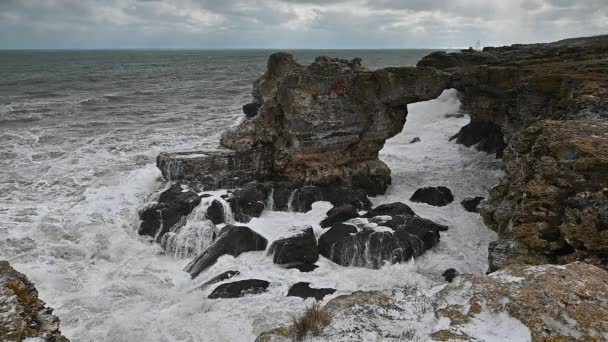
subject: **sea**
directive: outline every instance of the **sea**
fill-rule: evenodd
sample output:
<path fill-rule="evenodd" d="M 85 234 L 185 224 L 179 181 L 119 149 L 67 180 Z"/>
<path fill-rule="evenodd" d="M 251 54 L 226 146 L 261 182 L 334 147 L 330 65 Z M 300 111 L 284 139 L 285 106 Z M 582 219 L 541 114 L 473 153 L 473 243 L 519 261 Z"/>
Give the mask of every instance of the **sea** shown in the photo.
<path fill-rule="evenodd" d="M 408 105 L 409 113 L 403 132 L 389 140 L 379 156 L 393 171 L 393 184 L 385 195 L 371 199 L 376 204 L 403 201 L 421 216 L 449 226 L 439 245 L 416 260 L 375 270 L 340 266 L 321 257 L 316 270 L 307 273 L 279 268 L 265 252 L 250 252 L 237 257 L 225 256 L 194 281 L 182 270 L 191 258 L 164 252 L 159 246 L 138 235 L 138 210 L 149 200 L 152 193 L 168 186 L 155 166 L 155 157 L 162 151 L 200 150 L 218 145 L 221 132 L 243 120 L 242 105 L 251 101 L 252 82 L 264 73 L 269 55 L 277 51 L 263 50 L 144 50 L 16 51 L 0 51 L 0 260 L 7 260 L 35 283 L 41 297 L 60 319 L 62 332 L 73 341 L 253 341 L 259 333 L 288 323 L 293 315 L 303 311 L 310 301 L 285 296 L 289 286 L 300 281 L 310 282 L 312 287 L 332 287 L 338 291 L 324 300 L 362 290 L 390 291 L 408 284 L 430 292 L 445 284 L 440 274 L 449 267 L 464 273 L 485 273 L 487 266 L 487 244 L 497 236 L 484 226 L 478 214 L 466 212 L 459 203 L 464 197 L 485 196 L 502 175 L 501 164 L 495 157 L 448 141 L 470 118 L 445 116 L 462 111 L 456 90 L 446 90 L 437 100 Z M 412 66 L 431 50 L 296 50 L 291 52 L 302 65 L 321 55 L 344 58 L 360 57 L 369 69 L 391 66 Z M 331 205 L 318 201 L 309 213 L 267 212 L 247 225 L 273 241 L 300 226 L 311 225 L 319 232 L 319 223 Z M 199 289 L 201 283 L 226 270 L 239 270 L 239 279 L 263 279 L 271 282 L 268 292 L 237 299 L 207 299 L 210 289 Z M 457 200 L 445 207 L 434 207 L 407 200 L 419 186 L 449 186 Z M 433 327 L 414 316 L 410 325 L 418 328 L 421 341 Z M 410 143 L 417 136 L 421 142 Z"/>

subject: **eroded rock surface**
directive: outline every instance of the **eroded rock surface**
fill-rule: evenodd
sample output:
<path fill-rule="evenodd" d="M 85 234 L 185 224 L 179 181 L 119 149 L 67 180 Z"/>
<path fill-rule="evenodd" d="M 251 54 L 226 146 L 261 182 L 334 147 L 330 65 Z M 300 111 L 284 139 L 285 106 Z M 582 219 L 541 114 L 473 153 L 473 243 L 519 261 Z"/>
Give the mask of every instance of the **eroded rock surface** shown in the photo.
<path fill-rule="evenodd" d="M 11 267 L 7 261 L 0 261 L 0 340 L 7 342 L 20 342 L 26 340 L 37 341 L 60 342 L 68 342 L 68 339 L 61 334 L 60 327 L 60 322 L 58 318 L 52 314 L 53 309 L 46 306 L 44 302 L 38 298 L 38 292 L 32 283 L 28 280 L 26 276 L 18 272 Z"/>

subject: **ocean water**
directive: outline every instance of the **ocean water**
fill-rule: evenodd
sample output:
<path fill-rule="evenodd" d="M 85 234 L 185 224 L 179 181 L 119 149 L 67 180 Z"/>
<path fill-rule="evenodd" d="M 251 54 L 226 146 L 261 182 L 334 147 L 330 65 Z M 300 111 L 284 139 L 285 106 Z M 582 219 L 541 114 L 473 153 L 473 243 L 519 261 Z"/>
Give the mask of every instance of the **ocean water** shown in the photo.
<path fill-rule="evenodd" d="M 393 185 L 386 195 L 371 200 L 376 204 L 398 201 L 408 203 L 420 215 L 451 226 L 438 246 L 414 262 L 387 266 L 379 270 L 341 267 L 321 257 L 320 267 L 310 274 L 278 268 L 264 252 L 246 253 L 237 258 L 225 257 L 194 281 L 182 270 L 191 258 L 162 254 L 160 247 L 137 235 L 137 211 L 153 192 L 165 186 L 153 162 L 158 152 L 199 149 L 216 145 L 222 130 L 242 120 L 241 105 L 250 101 L 251 83 L 264 72 L 269 50 L 240 50 L 194 51 L 160 50 L 152 51 L 0 51 L 0 259 L 6 259 L 35 283 L 42 297 L 61 319 L 63 333 L 74 341 L 252 341 L 258 333 L 288 322 L 291 314 L 304 310 L 306 301 L 285 295 L 289 286 L 298 281 L 310 281 L 313 287 L 332 287 L 339 290 L 334 296 L 358 290 L 388 290 L 410 283 L 429 290 L 441 285 L 441 272 L 452 266 L 463 272 L 483 273 L 486 268 L 486 247 L 495 235 L 484 227 L 478 215 L 465 212 L 458 203 L 465 197 L 485 194 L 501 175 L 500 164 L 493 156 L 447 142 L 469 119 L 444 118 L 444 114 L 458 112 L 460 104 L 454 90 L 448 90 L 437 100 L 412 105 L 403 133 L 388 141 L 380 156 L 393 169 Z M 308 50 L 292 52 L 301 63 L 309 63 L 319 54 L 347 58 L 361 57 L 369 68 L 415 64 L 428 50 Z M 211 289 L 196 290 L 202 282 L 228 269 L 242 272 L 238 279 L 258 278 L 272 282 L 267 294 L 227 300 L 206 300 Z M 320 234 L 319 222 L 330 205 L 320 202 L 307 214 L 267 212 L 249 225 L 272 241 L 299 226 L 309 224 Z M 439 208 L 407 201 L 418 186 L 447 185 L 455 193 L 455 203 Z M 415 136 L 422 138 L 420 143 L 408 144 Z"/>

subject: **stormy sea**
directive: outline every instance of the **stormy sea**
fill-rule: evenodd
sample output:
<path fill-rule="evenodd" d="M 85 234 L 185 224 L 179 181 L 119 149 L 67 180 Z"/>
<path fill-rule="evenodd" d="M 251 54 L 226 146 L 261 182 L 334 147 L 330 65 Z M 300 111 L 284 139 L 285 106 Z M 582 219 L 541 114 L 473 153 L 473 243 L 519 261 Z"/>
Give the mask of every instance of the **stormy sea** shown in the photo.
<path fill-rule="evenodd" d="M 310 301 L 284 295 L 292 284 L 304 281 L 320 288 L 337 289 L 328 299 L 360 290 L 387 290 L 406 285 L 428 292 L 444 281 L 441 274 L 450 267 L 462 273 L 484 273 L 487 268 L 487 244 L 496 238 L 495 233 L 486 228 L 478 214 L 465 211 L 459 202 L 466 197 L 485 196 L 502 174 L 500 162 L 492 155 L 448 141 L 469 121 L 454 90 L 447 90 L 436 100 L 408 105 L 409 113 L 403 132 L 388 141 L 379 157 L 392 169 L 392 184 L 385 195 L 370 199 L 375 204 L 403 201 L 421 216 L 450 227 L 437 246 L 415 260 L 374 269 L 339 266 L 321 256 L 314 271 L 305 273 L 276 266 L 264 251 L 246 253 L 237 257 L 223 256 L 207 272 L 193 280 L 183 269 L 193 258 L 184 256 L 184 245 L 193 242 L 177 240 L 169 251 L 137 233 L 139 222 L 138 211 L 149 199 L 149 195 L 167 187 L 154 161 L 161 151 L 203 150 L 218 144 L 221 132 L 243 120 L 242 105 L 251 101 L 252 82 L 264 73 L 270 50 L 109 50 L 101 51 L 0 51 L 0 259 L 7 260 L 30 279 L 61 321 L 63 334 L 74 341 L 253 341 L 259 333 L 289 322 L 292 314 L 302 311 Z M 304 50 L 290 51 L 301 64 L 308 64 L 321 55 L 345 58 L 360 57 L 368 68 L 415 65 L 429 50 Z M 246 225 L 272 241 L 285 235 L 294 226 L 312 225 L 316 230 L 331 204 L 318 201 L 308 213 L 266 211 Z M 241 279 L 263 279 L 271 283 L 266 293 L 234 299 L 207 299 L 212 288 L 199 288 L 208 278 L 228 270 L 239 271 Z M 442 185 L 451 189 L 456 199 L 445 207 L 436 207 L 408 201 L 413 192 L 420 187 Z M 415 329 L 423 336 L 432 330 L 431 321 L 414 315 L 402 330 Z M 189 217 L 188 225 L 206 224 L 203 212 L 210 202 L 204 199 Z"/>

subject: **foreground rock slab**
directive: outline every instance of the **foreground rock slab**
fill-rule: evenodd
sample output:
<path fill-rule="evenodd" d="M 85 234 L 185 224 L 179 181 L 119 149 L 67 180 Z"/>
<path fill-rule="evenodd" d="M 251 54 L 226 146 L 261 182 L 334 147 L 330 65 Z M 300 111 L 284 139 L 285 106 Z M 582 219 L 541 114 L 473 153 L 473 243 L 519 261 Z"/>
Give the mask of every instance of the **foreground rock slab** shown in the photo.
<path fill-rule="evenodd" d="M 26 276 L 16 271 L 5 261 L 0 261 L 0 340 L 4 342 L 19 342 L 27 340 L 36 341 L 61 342 L 69 342 L 69 340 L 61 334 L 60 327 L 60 322 L 58 318 L 52 314 L 53 309 L 46 306 L 44 302 L 38 298 L 38 292 L 32 283 L 28 280 Z"/>

